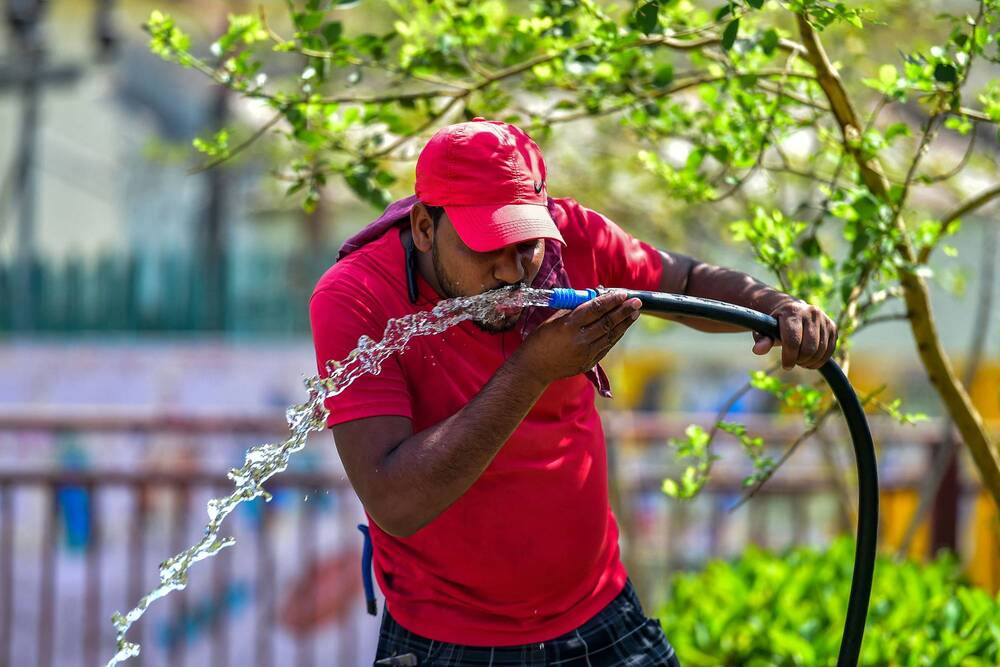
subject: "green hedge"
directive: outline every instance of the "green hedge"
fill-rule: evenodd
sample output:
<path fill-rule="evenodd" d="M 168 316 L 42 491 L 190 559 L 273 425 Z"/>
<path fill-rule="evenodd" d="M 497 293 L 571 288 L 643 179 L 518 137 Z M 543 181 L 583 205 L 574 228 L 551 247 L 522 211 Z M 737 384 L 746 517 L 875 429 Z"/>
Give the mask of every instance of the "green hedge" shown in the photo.
<path fill-rule="evenodd" d="M 853 565 L 854 541 L 845 538 L 836 541 L 825 554 L 804 547 L 779 556 L 751 547 L 735 562 L 712 561 L 702 571 L 677 575 L 671 583 L 669 599 L 657 614 L 685 667 L 779 667 L 797 665 L 835 665 L 841 636 Z M 860 663 L 867 666 L 932 667 L 994 667 L 1000 664 L 1000 600 L 964 583 L 957 561 L 945 556 L 926 566 L 910 562 L 898 564 L 888 558 L 878 558 L 873 594 Z"/>

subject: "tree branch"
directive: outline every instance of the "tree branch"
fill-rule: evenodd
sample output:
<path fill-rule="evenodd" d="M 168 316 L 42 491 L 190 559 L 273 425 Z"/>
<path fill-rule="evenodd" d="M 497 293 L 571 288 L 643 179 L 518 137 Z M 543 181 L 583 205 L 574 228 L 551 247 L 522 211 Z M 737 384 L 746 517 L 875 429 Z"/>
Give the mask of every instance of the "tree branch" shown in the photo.
<path fill-rule="evenodd" d="M 968 387 L 973 383 L 979 370 L 989 330 L 993 304 L 993 292 L 997 247 L 997 231 L 995 226 L 983 226 L 984 235 L 979 276 L 979 295 L 969 348 L 963 381 Z M 919 504 L 912 517 L 897 552 L 897 559 L 903 559 L 909 551 L 916 534 L 940 489 L 941 482 L 955 455 L 958 444 L 954 437 L 952 420 L 947 419 L 943 431 L 942 446 L 932 462 L 930 473 L 925 477 L 919 493 Z"/>
<path fill-rule="evenodd" d="M 941 218 L 942 228 L 937 237 L 941 238 L 947 235 L 951 228 L 964 216 L 988 203 L 1000 195 L 1000 183 L 984 191 L 963 203 Z M 922 247 L 917 260 L 918 264 L 925 264 L 936 244 Z"/>
<path fill-rule="evenodd" d="M 768 92 L 796 101 L 803 105 L 826 113 L 830 111 L 828 107 L 807 96 L 792 90 L 788 90 L 768 80 L 759 80 L 754 83 L 757 87 Z M 703 54 L 707 58 L 728 66 L 732 64 L 724 55 L 706 49 Z M 789 52 L 793 55 L 804 55 L 804 48 L 794 42 L 790 42 L 795 48 L 789 47 Z M 809 80 L 816 80 L 813 75 Z M 800 48 L 803 54 L 798 53 Z"/>
<path fill-rule="evenodd" d="M 694 40 L 686 40 L 676 39 L 677 35 L 658 35 L 648 37 L 638 41 L 637 44 L 644 46 L 662 45 L 675 50 L 691 50 L 703 48 L 709 46 L 715 46 L 721 44 L 721 36 L 713 35 Z M 778 48 L 789 53 L 805 56 L 807 51 L 802 45 L 790 40 L 782 38 L 778 43 Z"/>
<path fill-rule="evenodd" d="M 996 124 L 999 122 L 982 112 L 965 107 L 959 107 L 957 108 L 948 110 L 948 114 L 964 116 L 972 120 Z"/>
<path fill-rule="evenodd" d="M 627 102 L 613 105 L 593 112 L 584 110 L 565 114 L 548 119 L 548 123 L 553 124 L 570 122 L 582 119 L 613 114 L 627 109 L 637 104 L 669 96 L 698 85 L 722 81 L 743 75 L 743 73 L 713 75 L 706 73 L 692 75 L 686 79 L 682 79 L 670 86 Z M 780 69 L 772 70 L 768 69 L 746 74 L 758 74 L 764 76 L 780 76 L 785 73 Z M 789 73 L 792 78 L 813 78 L 810 74 Z"/>
<path fill-rule="evenodd" d="M 970 133 L 970 138 L 963 156 L 953 169 L 943 173 L 931 176 L 924 176 L 917 179 L 924 184 L 935 184 L 949 179 L 953 177 L 963 170 L 968 164 L 974 150 L 978 134 L 975 125 Z"/>
<path fill-rule="evenodd" d="M 753 164 L 723 193 L 706 201 L 705 203 L 716 203 L 729 197 L 742 188 L 752 175 L 760 168 L 771 137 L 772 131 L 778 112 L 781 108 L 781 102 L 780 91 L 784 90 L 785 84 L 791 73 L 791 67 L 798 53 L 793 51 L 785 63 L 782 75 L 777 85 L 779 92 L 774 101 L 773 106 L 765 122 L 765 127 L 762 133 L 760 145 Z"/>
<path fill-rule="evenodd" d="M 343 54 L 335 54 L 330 51 L 323 51 L 297 46 L 293 51 L 312 58 L 329 60 L 336 56 L 346 56 L 346 60 L 351 64 L 377 69 L 381 69 L 391 73 L 440 86 L 452 87 L 463 91 L 468 85 L 464 83 L 455 82 L 427 75 L 419 75 L 391 65 L 387 63 L 374 63 L 360 59 L 355 56 Z M 258 8 L 258 13 L 262 25 L 272 40 L 277 44 L 295 44 L 294 40 L 289 40 L 280 35 L 270 24 L 265 8 L 261 4 Z M 291 7 L 289 11 L 295 11 Z"/>
<path fill-rule="evenodd" d="M 261 137 L 284 117 L 283 113 L 279 112 L 259 128 L 243 142 L 229 151 L 224 155 L 195 167 L 188 171 L 189 176 L 200 173 L 217 166 L 233 158 L 233 157 L 246 149 Z"/>
<path fill-rule="evenodd" d="M 813 424 L 790 443 L 780 457 L 761 479 L 732 506 L 727 510 L 731 513 L 750 500 L 792 455 L 802 443 L 806 441 L 819 430 L 827 418 L 837 410 L 839 404 L 835 400 L 817 416 Z M 883 384 L 861 399 L 862 406 L 866 405 L 887 387 Z"/>
<path fill-rule="evenodd" d="M 908 315 L 905 313 L 896 313 L 894 314 L 889 314 L 872 317 L 865 321 L 858 327 L 857 331 L 870 326 L 881 323 L 895 321 L 904 321 L 908 320 Z"/>
<path fill-rule="evenodd" d="M 752 381 L 747 381 L 730 396 L 720 408 L 717 413 L 712 426 L 708 433 L 708 440 L 706 444 L 706 450 L 707 454 L 711 455 L 711 446 L 720 429 L 720 424 L 725 418 L 729 412 L 739 399 L 745 395 L 753 386 Z M 766 369 L 764 372 L 766 376 L 772 376 L 781 366 L 779 362 Z M 705 475 L 707 477 L 715 460 L 709 456 L 708 465 Z"/>
<path fill-rule="evenodd" d="M 727 510 L 731 513 L 735 511 L 753 497 L 791 456 L 797 449 L 800 444 L 816 433 L 828 416 L 832 414 L 837 404 L 833 403 L 818 417 L 815 423 L 792 441 L 786 448 L 778 460 L 754 485 L 750 490 L 743 494 L 741 498 Z"/>
<path fill-rule="evenodd" d="M 466 95 L 462 95 L 454 97 L 440 110 L 431 114 L 423 123 L 413 130 L 405 134 L 401 135 L 395 140 L 382 149 L 374 153 L 372 157 L 380 158 L 390 154 L 402 145 L 408 141 L 424 132 L 425 130 L 447 114 L 458 102 L 466 97 Z"/>

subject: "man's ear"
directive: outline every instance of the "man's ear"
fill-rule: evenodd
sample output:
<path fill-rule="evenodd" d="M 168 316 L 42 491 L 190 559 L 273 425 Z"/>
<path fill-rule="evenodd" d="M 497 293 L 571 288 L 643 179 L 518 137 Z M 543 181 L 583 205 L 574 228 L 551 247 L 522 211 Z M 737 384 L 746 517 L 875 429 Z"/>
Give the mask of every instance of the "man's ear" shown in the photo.
<path fill-rule="evenodd" d="M 415 248 L 422 252 L 428 252 L 432 249 L 435 231 L 433 220 L 426 208 L 423 204 L 418 202 L 412 207 L 410 215 L 411 232 Z"/>

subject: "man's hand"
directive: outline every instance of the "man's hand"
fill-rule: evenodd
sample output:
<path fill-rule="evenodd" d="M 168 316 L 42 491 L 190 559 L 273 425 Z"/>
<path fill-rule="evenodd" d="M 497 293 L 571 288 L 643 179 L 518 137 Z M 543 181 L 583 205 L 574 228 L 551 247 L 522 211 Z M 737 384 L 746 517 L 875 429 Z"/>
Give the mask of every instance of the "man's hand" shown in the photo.
<path fill-rule="evenodd" d="M 627 299 L 624 291 L 609 291 L 583 304 L 571 311 L 561 312 L 549 318 L 527 337 L 511 359 L 524 371 L 547 384 L 559 379 L 583 373 L 594 367 L 623 335 L 640 314 L 641 302 L 638 298 Z"/>
<path fill-rule="evenodd" d="M 832 355 L 836 347 L 837 337 L 837 328 L 833 321 L 821 310 L 802 301 L 786 301 L 768 313 L 778 321 L 780 341 L 776 343 L 772 338 L 753 332 L 754 341 L 753 352 L 759 355 L 764 355 L 776 345 L 782 347 L 781 362 L 783 368 L 790 369 L 797 365 L 812 369 L 816 369 L 823 365 Z"/>

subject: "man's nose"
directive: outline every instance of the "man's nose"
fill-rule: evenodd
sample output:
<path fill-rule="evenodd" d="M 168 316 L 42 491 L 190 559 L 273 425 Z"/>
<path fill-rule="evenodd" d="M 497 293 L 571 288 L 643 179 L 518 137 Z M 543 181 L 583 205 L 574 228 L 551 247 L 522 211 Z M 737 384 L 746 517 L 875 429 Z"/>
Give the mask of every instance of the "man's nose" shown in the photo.
<path fill-rule="evenodd" d="M 494 276 L 497 280 L 507 284 L 516 284 L 522 282 L 525 278 L 527 274 L 526 262 L 528 261 L 524 256 L 524 254 L 519 252 L 516 247 L 506 248 L 494 270 Z"/>

